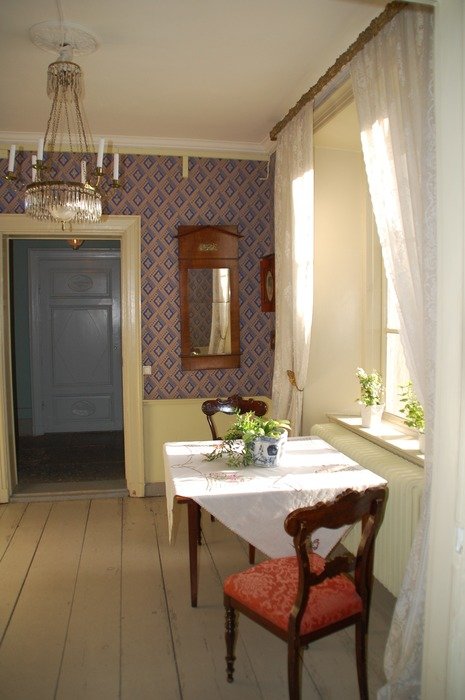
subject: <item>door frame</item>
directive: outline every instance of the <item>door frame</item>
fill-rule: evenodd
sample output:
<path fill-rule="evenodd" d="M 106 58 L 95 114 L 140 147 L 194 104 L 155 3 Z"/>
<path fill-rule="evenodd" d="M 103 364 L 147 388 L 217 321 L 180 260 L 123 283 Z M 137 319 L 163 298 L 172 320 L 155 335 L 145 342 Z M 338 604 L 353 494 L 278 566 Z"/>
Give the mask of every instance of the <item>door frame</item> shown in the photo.
<path fill-rule="evenodd" d="M 143 398 L 141 339 L 141 287 L 140 216 L 105 216 L 98 224 L 73 224 L 73 237 L 90 240 L 101 239 L 120 240 L 121 264 L 121 315 L 122 349 L 123 417 L 125 472 L 129 495 L 140 497 L 145 496 L 145 483 L 142 404 Z M 8 502 L 17 481 L 14 418 L 14 403 L 12 369 L 10 302 L 10 274 L 9 241 L 13 239 L 70 239 L 70 233 L 62 231 L 59 225 L 36 221 L 24 214 L 0 214 L 0 282 L 3 302 L 0 308 L 0 395 L 6 397 L 0 403 L 0 502 Z"/>

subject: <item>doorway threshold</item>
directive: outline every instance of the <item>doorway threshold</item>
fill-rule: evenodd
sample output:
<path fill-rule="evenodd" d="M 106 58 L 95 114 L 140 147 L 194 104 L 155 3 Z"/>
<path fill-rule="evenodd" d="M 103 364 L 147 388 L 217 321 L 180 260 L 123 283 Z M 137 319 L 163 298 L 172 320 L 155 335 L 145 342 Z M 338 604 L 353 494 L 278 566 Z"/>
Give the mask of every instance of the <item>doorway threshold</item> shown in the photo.
<path fill-rule="evenodd" d="M 118 498 L 125 497 L 129 495 L 125 479 L 116 479 L 114 480 L 83 481 L 77 482 L 61 482 L 18 484 L 14 492 L 11 497 L 11 502 L 56 501 L 85 499 L 108 498 Z"/>

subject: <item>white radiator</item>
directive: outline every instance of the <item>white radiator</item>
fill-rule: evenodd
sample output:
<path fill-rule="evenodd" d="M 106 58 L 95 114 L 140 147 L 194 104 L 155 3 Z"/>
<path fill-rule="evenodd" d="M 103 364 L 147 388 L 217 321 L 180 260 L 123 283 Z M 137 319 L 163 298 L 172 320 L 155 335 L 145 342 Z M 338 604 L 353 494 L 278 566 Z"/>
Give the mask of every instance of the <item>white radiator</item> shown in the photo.
<path fill-rule="evenodd" d="M 313 425 L 310 434 L 318 436 L 360 464 L 388 480 L 389 495 L 384 520 L 377 537 L 374 566 L 374 575 L 394 596 L 398 596 L 420 511 L 424 479 L 424 469 L 359 436 L 339 425 L 331 423 Z M 344 539 L 344 544 L 353 551 L 357 533 L 352 533 Z"/>

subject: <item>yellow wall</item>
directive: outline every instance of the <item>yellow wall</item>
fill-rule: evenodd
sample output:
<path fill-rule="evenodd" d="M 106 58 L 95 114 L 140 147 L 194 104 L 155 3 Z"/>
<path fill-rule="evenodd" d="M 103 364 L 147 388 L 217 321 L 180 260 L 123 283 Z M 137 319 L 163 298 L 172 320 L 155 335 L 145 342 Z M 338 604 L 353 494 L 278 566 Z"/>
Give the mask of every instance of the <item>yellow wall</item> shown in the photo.
<path fill-rule="evenodd" d="M 356 411 L 357 386 L 355 376 L 356 367 L 361 363 L 364 328 L 363 322 L 367 228 L 367 193 L 362 156 L 360 152 L 327 148 L 315 148 L 315 218 L 314 309 L 308 375 L 304 396 L 303 421 L 303 433 L 307 434 L 313 424 L 325 421 L 327 412 Z"/>
<path fill-rule="evenodd" d="M 147 484 L 164 482 L 163 451 L 163 443 L 173 441 L 207 440 L 212 438 L 206 417 L 201 410 L 201 404 L 205 399 L 199 399 L 157 400 L 147 400 L 143 402 L 144 455 L 145 459 L 145 480 Z M 215 424 L 221 435 L 232 421 L 233 417 L 220 414 L 215 419 Z M 266 397 L 253 397 L 263 400 L 271 407 L 271 401 Z"/>

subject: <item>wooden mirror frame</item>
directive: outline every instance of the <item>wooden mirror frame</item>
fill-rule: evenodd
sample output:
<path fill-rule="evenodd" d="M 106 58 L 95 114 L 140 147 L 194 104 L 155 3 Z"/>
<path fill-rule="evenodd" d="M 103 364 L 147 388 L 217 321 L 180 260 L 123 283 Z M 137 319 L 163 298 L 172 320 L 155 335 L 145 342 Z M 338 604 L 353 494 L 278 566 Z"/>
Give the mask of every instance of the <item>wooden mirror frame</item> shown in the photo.
<path fill-rule="evenodd" d="M 179 250 L 181 328 L 181 362 L 183 370 L 196 370 L 240 367 L 240 339 L 239 294 L 238 245 L 240 236 L 236 226 L 178 226 Z M 227 354 L 193 355 L 191 351 L 192 344 L 190 338 L 189 315 L 188 270 L 201 268 L 213 269 L 228 268 L 230 273 L 230 313 L 231 335 L 231 353 Z"/>

